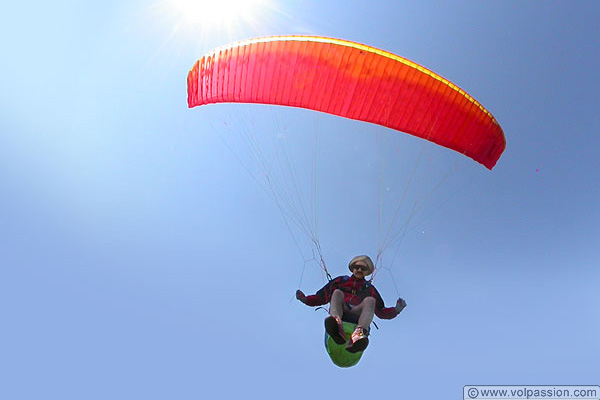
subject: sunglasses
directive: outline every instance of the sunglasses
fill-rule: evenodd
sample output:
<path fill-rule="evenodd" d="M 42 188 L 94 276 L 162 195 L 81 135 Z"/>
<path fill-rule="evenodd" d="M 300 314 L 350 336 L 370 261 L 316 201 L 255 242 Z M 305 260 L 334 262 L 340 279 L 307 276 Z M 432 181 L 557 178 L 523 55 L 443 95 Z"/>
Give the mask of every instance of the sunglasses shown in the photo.
<path fill-rule="evenodd" d="M 363 272 L 365 272 L 369 271 L 370 268 L 367 266 L 362 266 L 352 265 L 351 268 L 353 270 L 359 270 Z"/>

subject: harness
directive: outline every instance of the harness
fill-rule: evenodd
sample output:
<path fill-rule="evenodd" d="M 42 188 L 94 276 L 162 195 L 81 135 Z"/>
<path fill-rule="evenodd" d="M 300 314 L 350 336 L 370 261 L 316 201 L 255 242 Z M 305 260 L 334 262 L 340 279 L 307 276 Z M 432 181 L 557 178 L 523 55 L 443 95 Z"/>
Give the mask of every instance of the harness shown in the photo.
<path fill-rule="evenodd" d="M 340 290 L 342 291 L 342 292 L 351 294 L 353 296 L 357 296 L 362 292 L 366 290 L 369 290 L 372 286 L 370 282 L 365 280 L 359 288 L 355 288 L 353 284 L 353 288 L 349 288 L 342 286 L 336 288 Z M 341 283 L 346 282 L 351 278 L 348 276 L 342 276 L 340 280 Z M 351 307 L 349 303 L 347 304 Z"/>
<path fill-rule="evenodd" d="M 372 287 L 371 281 L 364 280 L 359 288 L 354 287 L 350 288 L 342 286 L 335 288 L 340 290 L 345 293 L 351 294 L 353 296 L 359 296 L 360 293 L 367 291 Z M 351 278 L 348 276 L 343 276 L 339 278 L 339 282 L 343 283 L 348 281 Z M 344 304 L 350 309 L 354 307 L 349 301 Z M 375 322 L 376 321 L 372 321 L 372 323 L 378 330 L 379 328 Z M 356 324 L 357 321 L 346 321 Z"/>

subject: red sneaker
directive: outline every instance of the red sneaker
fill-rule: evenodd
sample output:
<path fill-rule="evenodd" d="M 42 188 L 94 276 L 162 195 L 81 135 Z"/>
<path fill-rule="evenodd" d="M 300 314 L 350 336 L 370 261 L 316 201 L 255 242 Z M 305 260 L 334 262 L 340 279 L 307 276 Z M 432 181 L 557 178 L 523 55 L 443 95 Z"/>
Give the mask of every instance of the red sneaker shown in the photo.
<path fill-rule="evenodd" d="M 364 329 L 363 327 L 357 326 L 352 334 L 350 339 L 346 347 L 346 350 L 351 353 L 355 353 L 360 352 L 365 350 L 368 345 L 369 341 L 368 337 L 368 330 Z"/>

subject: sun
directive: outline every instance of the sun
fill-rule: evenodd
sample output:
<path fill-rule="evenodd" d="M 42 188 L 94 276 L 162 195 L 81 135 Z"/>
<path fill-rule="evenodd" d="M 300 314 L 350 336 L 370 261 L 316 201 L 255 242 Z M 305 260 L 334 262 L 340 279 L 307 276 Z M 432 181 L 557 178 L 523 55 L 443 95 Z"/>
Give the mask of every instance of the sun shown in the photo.
<path fill-rule="evenodd" d="M 210 49 L 236 41 L 254 37 L 271 35 L 278 30 L 281 24 L 288 26 L 288 22 L 292 20 L 291 15 L 277 0 L 152 0 L 144 11 L 140 20 L 143 27 L 152 27 L 151 31 L 143 31 L 160 34 L 162 38 L 159 50 L 154 57 L 168 59 L 167 54 L 175 54 L 179 57 L 192 51 L 196 54 L 202 54 Z"/>
<path fill-rule="evenodd" d="M 250 24 L 257 18 L 257 14 L 267 8 L 268 4 L 268 0 L 169 0 L 169 4 L 175 14 L 177 14 L 187 24 L 203 30 L 214 29 L 225 29 L 230 30 Z"/>

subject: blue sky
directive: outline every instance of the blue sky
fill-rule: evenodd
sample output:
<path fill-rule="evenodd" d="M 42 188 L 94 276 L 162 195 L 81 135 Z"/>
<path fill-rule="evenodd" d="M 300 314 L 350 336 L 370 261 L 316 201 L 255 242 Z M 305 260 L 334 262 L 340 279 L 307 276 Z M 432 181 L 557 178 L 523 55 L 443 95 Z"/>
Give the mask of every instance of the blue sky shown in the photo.
<path fill-rule="evenodd" d="M 263 397 L 296 399 L 358 394 L 388 398 L 443 398 L 460 396 L 464 385 L 535 384 L 542 385 L 599 384 L 600 334 L 600 158 L 599 5 L 592 1 L 400 2 L 278 1 L 260 2 L 236 21 L 217 23 L 222 13 L 178 9 L 174 2 L 132 1 L 80 2 L 23 2 L 6 5 L 0 18 L 2 61 L 0 65 L 0 314 L 2 318 L 0 353 L 0 397 L 8 399 L 163 399 Z M 264 107 L 218 105 L 187 109 L 185 76 L 196 60 L 214 47 L 249 37 L 279 34 L 309 34 L 347 39 L 382 48 L 422 64 L 462 87 L 490 110 L 504 129 L 508 147 L 492 172 L 449 151 L 382 128 L 307 111 Z M 376 276 L 376 285 L 390 306 L 400 294 L 409 306 L 396 320 L 380 322 L 360 365 L 343 371 L 330 362 L 322 345 L 324 313 L 313 311 L 292 299 L 296 288 L 311 294 L 325 283 L 311 256 L 306 238 L 285 224 L 278 207 L 246 171 L 257 166 L 244 160 L 251 148 L 236 140 L 238 131 L 249 131 L 271 158 L 274 143 L 285 143 L 302 184 L 296 193 L 306 197 L 317 183 L 316 207 L 310 209 L 329 269 L 334 275 L 345 274 L 347 261 L 357 253 L 375 253 L 380 237 L 376 215 L 389 222 L 413 169 L 418 168 L 399 218 L 411 223 L 398 248 L 385 252 L 386 267 Z M 415 200 L 423 204 L 413 219 L 408 216 Z M 318 163 L 317 180 L 310 178 L 315 159 Z M 359 382 L 343 388 L 337 382 Z"/>

